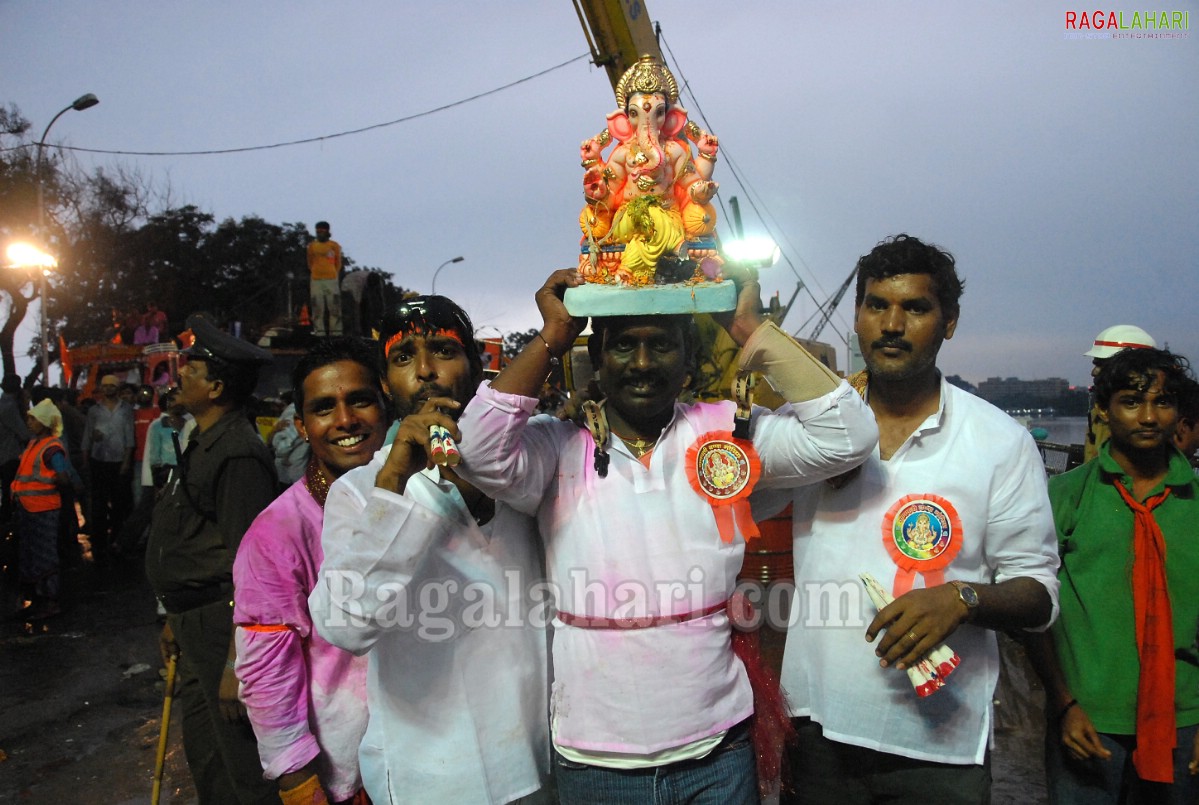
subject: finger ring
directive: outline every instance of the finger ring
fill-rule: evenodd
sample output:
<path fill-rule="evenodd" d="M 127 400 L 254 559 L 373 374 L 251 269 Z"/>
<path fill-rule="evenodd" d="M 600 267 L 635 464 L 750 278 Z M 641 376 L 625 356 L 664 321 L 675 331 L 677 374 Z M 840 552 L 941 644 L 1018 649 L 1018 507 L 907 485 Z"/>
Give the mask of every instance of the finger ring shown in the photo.
<path fill-rule="evenodd" d="M 912 640 L 913 644 L 919 643 L 919 638 L 911 631 L 908 632 L 908 637 Z"/>

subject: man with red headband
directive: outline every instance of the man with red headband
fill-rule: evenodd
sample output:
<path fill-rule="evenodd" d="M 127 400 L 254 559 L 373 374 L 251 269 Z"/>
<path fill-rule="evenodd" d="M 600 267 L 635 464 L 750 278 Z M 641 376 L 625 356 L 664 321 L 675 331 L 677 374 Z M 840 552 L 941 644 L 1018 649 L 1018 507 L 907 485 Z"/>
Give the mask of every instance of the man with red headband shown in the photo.
<path fill-rule="evenodd" d="M 447 462 L 445 434 L 458 439 L 457 418 L 483 376 L 470 318 L 448 298 L 427 295 L 402 302 L 383 318 L 380 339 L 385 351 L 386 380 L 401 423 L 393 443 L 379 451 L 368 465 L 349 471 L 331 486 L 326 503 L 319 581 L 309 600 L 316 631 L 332 644 L 369 657 L 368 700 L 369 724 L 358 755 L 364 784 L 373 802 L 513 802 L 537 794 L 548 774 L 546 638 L 527 593 L 543 576 L 534 523 L 529 517 L 498 503 L 461 478 Z"/>

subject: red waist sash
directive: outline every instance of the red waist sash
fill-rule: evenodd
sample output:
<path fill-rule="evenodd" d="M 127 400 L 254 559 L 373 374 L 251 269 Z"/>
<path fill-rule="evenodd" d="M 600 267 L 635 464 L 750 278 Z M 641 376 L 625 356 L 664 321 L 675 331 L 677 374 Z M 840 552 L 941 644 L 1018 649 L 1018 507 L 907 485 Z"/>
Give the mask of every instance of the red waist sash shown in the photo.
<path fill-rule="evenodd" d="M 680 623 L 709 616 L 725 609 L 729 601 L 725 601 L 702 609 L 679 614 L 617 618 L 583 616 L 559 611 L 558 618 L 561 622 L 569 626 L 586 629 L 640 629 Z"/>

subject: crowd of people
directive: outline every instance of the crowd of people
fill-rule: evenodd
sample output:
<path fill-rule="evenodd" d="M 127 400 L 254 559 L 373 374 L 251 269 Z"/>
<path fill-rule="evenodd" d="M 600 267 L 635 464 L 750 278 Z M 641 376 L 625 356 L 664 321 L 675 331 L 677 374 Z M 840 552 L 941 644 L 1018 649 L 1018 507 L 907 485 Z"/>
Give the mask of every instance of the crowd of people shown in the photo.
<path fill-rule="evenodd" d="M 167 314 L 153 302 L 147 302 L 141 309 L 133 308 L 123 311 L 113 308 L 111 314 L 111 342 L 128 345 L 143 346 L 171 340 L 172 333 L 169 331 Z"/>
<path fill-rule="evenodd" d="M 468 314 L 444 296 L 414 297 L 386 312 L 376 342 L 338 334 L 332 309 L 322 310 L 327 330 L 294 368 L 289 409 L 265 441 L 246 414 L 266 352 L 196 316 L 176 391 L 159 401 L 123 400 L 118 378 L 103 378 L 96 403 L 79 419 L 78 457 L 70 447 L 68 401 L 53 393 L 29 406 L 6 377 L 0 407 L 6 510 L 21 541 L 21 574 L 40 617 L 52 616 L 59 593 L 53 567 L 72 495 L 85 494 L 93 556 L 102 563 L 138 548 L 124 524 L 146 536 L 145 570 L 164 613 L 163 661 L 176 663 L 185 753 L 202 802 L 617 802 L 755 803 L 771 795 L 785 802 L 988 802 L 999 630 L 1019 636 L 1047 688 L 1047 781 L 1053 802 L 1198 802 L 1199 789 L 1199 481 L 1189 461 L 1199 423 L 1199 388 L 1186 360 L 1143 338 L 1095 338 L 1095 459 L 1048 480 L 1035 439 L 1010 416 L 945 381 L 936 358 L 959 324 L 964 283 L 950 252 L 905 234 L 880 242 L 858 262 L 854 320 L 866 370 L 842 379 L 764 316 L 755 275 L 728 265 L 738 303 L 720 323 L 740 348 L 739 370 L 763 374 L 779 401 L 768 409 L 744 396 L 718 404 L 688 401 L 702 349 L 691 316 L 572 317 L 562 296 L 582 281 L 574 270 L 555 271 L 534 295 L 543 321 L 535 339 L 487 383 Z M 750 638 L 766 606 L 737 581 L 756 522 L 790 507 L 794 556 L 782 667 L 772 668 Z M 587 346 L 598 394 L 560 417 L 536 414 L 543 381 L 590 322 Z M 858 579 L 866 574 L 884 591 L 877 607 Z M 929 656 L 955 658 L 930 670 Z"/>
<path fill-rule="evenodd" d="M 137 385 L 110 373 L 99 379 L 94 395 L 81 399 L 76 390 L 36 387 L 27 392 L 16 375 L 5 377 L 0 405 L 0 464 L 3 468 L 3 525 L 19 538 L 29 530 L 19 523 L 23 512 L 38 510 L 43 526 L 37 538 L 19 539 L 21 554 L 40 549 L 47 561 L 37 564 L 19 562 L 23 607 L 20 616 L 36 622 L 60 614 L 66 604 L 63 576 L 87 562 L 106 569 L 136 564 L 125 555 L 142 546 L 155 499 L 154 490 L 162 487 L 177 457 L 168 434 L 172 431 L 182 436 L 184 446 L 192 425 L 190 416 L 173 401 L 174 392 L 164 386 L 160 394 L 149 384 Z M 18 494 L 11 485 L 21 475 L 34 489 Z M 43 413 L 46 434 L 28 419 L 35 411 Z M 33 454 L 35 444 L 48 451 L 43 457 Z M 56 522 L 50 541 L 50 511 Z M 64 466 L 56 468 L 59 454 Z M 50 440 L 43 445 L 39 433 Z"/>

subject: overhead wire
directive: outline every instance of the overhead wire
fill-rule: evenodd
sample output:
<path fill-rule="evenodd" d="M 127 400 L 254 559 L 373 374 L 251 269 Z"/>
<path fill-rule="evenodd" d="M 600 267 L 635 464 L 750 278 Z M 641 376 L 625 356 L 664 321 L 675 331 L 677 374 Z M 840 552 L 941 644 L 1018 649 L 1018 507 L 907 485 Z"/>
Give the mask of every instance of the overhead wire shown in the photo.
<path fill-rule="evenodd" d="M 270 150 L 314 143 L 356 135 L 409 122 L 454 108 L 490 96 L 564 68 L 576 62 L 590 58 L 591 53 L 584 53 L 568 60 L 494 88 L 436 107 L 388 121 L 334 133 L 268 144 L 230 148 L 171 151 L 142 151 L 118 149 L 103 149 L 47 143 L 43 147 L 64 151 L 121 156 L 207 156 Z M 825 290 L 796 247 L 792 244 L 777 220 L 765 204 L 759 202 L 760 196 L 747 180 L 726 144 L 722 149 L 722 154 L 734 179 L 743 190 L 746 199 L 768 233 L 777 242 L 781 241 L 789 248 L 782 252 L 783 259 L 803 290 L 817 306 L 817 310 L 796 330 L 796 334 L 821 313 L 824 304 L 815 295 L 791 259 L 790 253 L 794 253 L 816 287 L 824 294 Z M 710 124 L 676 57 L 658 26 L 658 38 L 674 66 L 674 72 L 681 80 L 680 87 L 687 95 L 693 108 L 706 128 Z M 31 147 L 27 142 L 18 145 L 0 149 L 0 153 Z M 718 201 L 724 210 L 723 200 L 718 197 Z"/>
<path fill-rule="evenodd" d="M 325 141 L 359 134 L 408 122 L 454 108 L 506 90 L 538 78 L 590 57 L 590 53 L 584 53 L 566 61 L 492 89 L 449 103 L 393 120 L 335 133 L 269 144 L 222 149 L 212 149 L 177 151 L 141 151 L 102 149 L 46 143 L 44 147 L 85 153 L 128 156 L 198 156 L 231 154 L 282 148 Z M 1 153 L 31 146 L 24 143 L 19 145 L 0 149 Z"/>
<path fill-rule="evenodd" d="M 799 251 L 791 242 L 776 219 L 763 202 L 759 205 L 760 194 L 752 188 L 726 145 L 721 144 L 721 152 L 735 181 L 743 190 L 746 199 L 768 233 L 777 243 L 781 241 L 787 248 L 781 251 L 782 258 L 796 278 L 801 288 L 818 308 L 799 328 L 792 332 L 797 335 L 812 321 L 822 314 L 824 306 L 831 301 L 831 297 L 822 286 L 816 276 Z M 710 124 L 676 57 L 662 32 L 661 25 L 656 25 L 658 40 L 673 65 L 672 71 L 679 80 L 680 93 L 685 92 L 691 105 L 706 128 L 710 130 Z M 829 297 L 823 302 L 817 298 L 792 261 L 789 252 L 793 252 L 819 291 Z M 844 319 L 835 310 L 831 315 L 836 315 L 844 324 Z M 843 342 L 847 342 L 845 337 L 839 331 L 838 336 Z M 723 201 L 717 196 L 718 201 L 724 211 Z"/>

